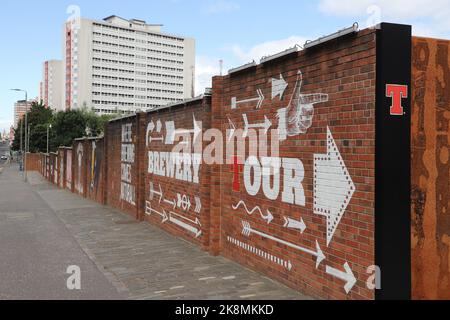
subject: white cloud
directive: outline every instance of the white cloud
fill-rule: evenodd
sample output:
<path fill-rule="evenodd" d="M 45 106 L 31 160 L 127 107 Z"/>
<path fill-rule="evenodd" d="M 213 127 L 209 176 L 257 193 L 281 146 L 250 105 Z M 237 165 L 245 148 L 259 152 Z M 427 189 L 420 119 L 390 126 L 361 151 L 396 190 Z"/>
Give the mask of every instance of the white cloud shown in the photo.
<path fill-rule="evenodd" d="M 412 24 L 417 27 L 413 29 L 414 34 L 419 35 L 432 35 L 444 32 L 450 32 L 450 0 L 394 0 L 321 0 L 319 4 L 319 10 L 323 13 L 334 16 L 351 17 L 365 18 L 370 21 L 371 15 L 374 13 L 369 8 L 379 7 L 380 17 L 382 21 L 388 21 Z M 362 26 L 360 27 L 367 27 L 367 25 Z"/>
<path fill-rule="evenodd" d="M 220 59 L 216 59 L 204 56 L 198 56 L 196 59 L 196 81 L 195 85 L 196 91 L 196 96 L 204 93 L 206 88 L 210 88 L 212 85 L 212 77 L 220 74 Z"/>
<path fill-rule="evenodd" d="M 296 36 L 292 36 L 285 39 L 265 42 L 254 46 L 248 49 L 244 49 L 238 45 L 234 45 L 231 49 L 234 55 L 238 58 L 240 62 L 245 63 L 250 62 L 254 59 L 257 63 L 262 57 L 275 54 L 298 45 L 302 46 L 308 40 L 312 40 L 304 37 Z"/>
<path fill-rule="evenodd" d="M 222 0 L 218 0 L 208 5 L 205 10 L 207 14 L 227 13 L 239 10 L 240 8 L 239 4 L 236 3 L 232 1 Z"/>

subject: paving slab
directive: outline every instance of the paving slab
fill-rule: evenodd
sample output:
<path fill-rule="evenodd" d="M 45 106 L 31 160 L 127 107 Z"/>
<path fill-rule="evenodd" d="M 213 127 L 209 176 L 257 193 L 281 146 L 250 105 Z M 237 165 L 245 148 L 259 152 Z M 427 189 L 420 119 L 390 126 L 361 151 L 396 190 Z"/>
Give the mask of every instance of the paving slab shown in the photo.
<path fill-rule="evenodd" d="M 115 288 L 118 295 L 124 299 L 151 300 L 299 300 L 311 298 L 222 257 L 213 257 L 194 245 L 173 236 L 156 227 L 145 222 L 139 222 L 119 211 L 85 199 L 66 190 L 61 190 L 45 181 L 38 173 L 29 173 L 29 196 L 42 210 L 20 211 L 15 219 L 37 219 L 29 212 L 39 215 L 44 210 L 47 215 L 57 219 L 52 223 L 62 225 L 66 237 L 73 239 L 83 251 L 84 257 L 75 256 L 71 261 L 76 264 L 78 260 L 88 259 L 105 280 Z M 48 231 L 52 225 L 36 226 L 36 233 Z M 8 212 L 0 216 L 0 225 L 11 218 Z M 17 183 L 17 192 L 24 187 Z M 6 169 L 6 176 L 13 175 Z M 53 245 L 40 243 L 43 247 Z"/>

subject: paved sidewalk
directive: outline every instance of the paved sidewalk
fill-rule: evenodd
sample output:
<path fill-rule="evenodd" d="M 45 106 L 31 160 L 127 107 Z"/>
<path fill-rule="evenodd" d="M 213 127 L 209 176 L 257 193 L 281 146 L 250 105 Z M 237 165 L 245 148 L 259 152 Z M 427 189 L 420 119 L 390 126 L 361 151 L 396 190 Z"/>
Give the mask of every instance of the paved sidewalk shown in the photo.
<path fill-rule="evenodd" d="M 117 289 L 120 295 L 128 299 L 161 299 L 184 300 L 188 299 L 199 300 L 209 299 L 228 300 L 234 299 L 277 300 L 309 299 L 299 293 L 230 261 L 222 257 L 213 257 L 191 244 L 168 234 L 161 230 L 147 223 L 140 223 L 123 213 L 82 198 L 67 191 L 58 189 L 47 182 L 37 173 L 31 173 L 29 177 L 31 188 L 35 194 L 47 204 L 79 244 L 85 253 L 101 272 Z M 84 281 L 85 287 L 92 284 L 88 281 Z"/>
<path fill-rule="evenodd" d="M 17 300 L 31 299 L 44 300 L 50 299 L 65 300 L 125 299 L 125 295 L 118 293 L 116 289 L 98 269 L 81 248 L 78 243 L 48 205 L 31 186 L 23 182 L 19 174 L 17 166 L 6 166 L 0 174 L 0 299 Z M 67 281 L 70 275 L 66 274 L 67 268 L 72 265 L 77 265 L 82 269 L 81 291 L 72 291 L 67 289 Z"/>

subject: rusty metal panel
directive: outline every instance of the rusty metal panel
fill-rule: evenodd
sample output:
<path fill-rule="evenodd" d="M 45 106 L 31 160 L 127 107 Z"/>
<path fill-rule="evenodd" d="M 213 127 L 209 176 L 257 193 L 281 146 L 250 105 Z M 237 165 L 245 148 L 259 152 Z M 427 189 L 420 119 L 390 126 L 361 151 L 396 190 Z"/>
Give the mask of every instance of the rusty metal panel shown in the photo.
<path fill-rule="evenodd" d="M 450 187 L 449 183 L 450 163 L 449 159 L 450 147 L 450 60 L 449 53 L 450 41 L 425 38 L 413 38 L 412 76 L 413 80 L 412 141 L 412 271 L 413 299 L 450 299 L 450 210 L 449 206 L 450 196 Z"/>

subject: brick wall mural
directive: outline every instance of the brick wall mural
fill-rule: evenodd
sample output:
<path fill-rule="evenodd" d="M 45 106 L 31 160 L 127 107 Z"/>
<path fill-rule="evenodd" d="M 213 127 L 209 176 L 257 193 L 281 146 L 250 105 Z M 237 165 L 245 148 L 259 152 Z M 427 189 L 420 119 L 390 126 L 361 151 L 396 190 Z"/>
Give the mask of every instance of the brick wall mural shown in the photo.
<path fill-rule="evenodd" d="M 74 170 L 73 174 L 74 188 L 77 193 L 84 196 L 85 189 L 86 176 L 84 172 L 86 168 L 86 156 L 84 143 L 84 139 L 80 140 L 76 140 L 74 143 L 73 149 L 75 153 L 74 156 Z"/>
<path fill-rule="evenodd" d="M 209 168 L 202 163 L 203 138 L 202 133 L 204 127 L 209 128 L 210 124 L 210 97 L 164 110 L 148 113 L 146 120 L 145 145 L 146 149 L 145 166 L 147 175 L 145 181 L 145 215 L 148 220 L 173 234 L 181 236 L 206 248 L 208 247 L 209 237 L 209 216 L 208 212 L 209 196 Z"/>
<path fill-rule="evenodd" d="M 60 168 L 59 173 L 59 184 L 58 184 L 60 188 L 65 188 L 65 163 L 66 159 L 65 154 L 65 150 L 61 148 L 58 150 L 59 168 Z"/>
<path fill-rule="evenodd" d="M 66 182 L 66 188 L 70 190 L 72 190 L 72 182 L 73 162 L 73 151 L 71 148 L 66 150 L 66 166 L 64 172 L 65 170 L 66 176 L 65 180 Z"/>
<path fill-rule="evenodd" d="M 449 101 L 446 87 L 450 66 L 448 41 L 412 38 L 410 26 L 382 24 L 379 29 L 368 29 L 306 50 L 285 52 L 262 62 L 232 70 L 229 75 L 214 77 L 211 94 L 147 112 L 114 120 L 107 125 L 104 138 L 80 139 L 58 156 L 58 169 L 64 181 L 51 180 L 98 202 L 119 209 L 141 221 L 145 220 L 171 234 L 189 241 L 214 255 L 221 255 L 311 296 L 326 299 L 411 299 L 448 298 L 450 269 L 449 254 L 450 225 L 448 220 Z M 43 175 L 50 176 L 52 161 L 44 155 L 41 159 Z M 412 159 L 412 171 L 406 164 Z"/>
<path fill-rule="evenodd" d="M 312 53 L 294 54 L 290 57 L 241 71 L 216 81 L 212 87 L 222 85 L 222 128 L 228 124 L 234 133 L 233 139 L 249 147 L 242 154 L 231 154 L 228 165 L 222 167 L 222 205 L 221 222 L 223 254 L 230 258 L 310 294 L 326 298 L 373 299 L 373 292 L 366 288 L 367 268 L 374 264 L 374 224 L 373 195 L 374 191 L 375 73 L 375 32 L 366 30 L 353 39 L 336 45 L 331 52 L 323 47 Z M 249 143 L 249 129 L 255 129 L 255 143 Z M 273 140 L 278 140 L 277 150 L 271 149 Z M 261 147 L 261 142 L 268 141 L 268 147 Z M 260 148 L 251 148 L 256 143 Z"/>
<path fill-rule="evenodd" d="M 137 151 L 136 147 L 138 142 L 138 129 L 136 117 L 128 117 L 110 123 L 106 137 L 106 155 L 109 166 L 108 174 L 106 178 L 107 198 L 107 203 L 115 207 L 123 210 L 133 216 L 138 217 L 137 194 L 138 179 L 137 162 Z"/>

